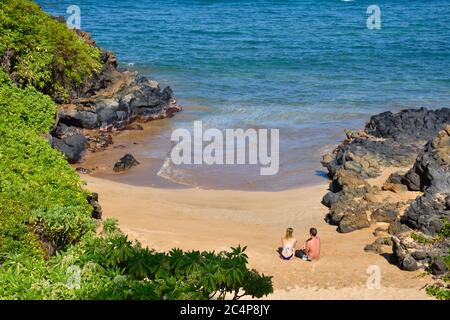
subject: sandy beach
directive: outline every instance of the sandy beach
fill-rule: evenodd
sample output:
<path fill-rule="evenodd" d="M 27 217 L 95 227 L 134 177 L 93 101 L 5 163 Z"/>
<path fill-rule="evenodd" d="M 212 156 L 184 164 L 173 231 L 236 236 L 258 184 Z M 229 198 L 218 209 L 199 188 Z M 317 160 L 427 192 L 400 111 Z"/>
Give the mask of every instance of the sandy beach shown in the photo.
<path fill-rule="evenodd" d="M 274 293 L 266 298 L 273 299 L 429 299 L 424 288 L 427 278 L 422 276 L 420 272 L 405 272 L 389 262 L 389 253 L 384 256 L 373 253 L 365 253 L 363 247 L 374 240 L 374 227 L 346 234 L 337 233 L 334 226 L 329 225 L 323 220 L 328 210 L 319 202 L 327 188 L 326 184 L 278 192 L 257 192 L 224 190 L 180 189 L 167 189 L 132 185 L 86 175 L 81 175 L 88 189 L 99 193 L 100 202 L 103 208 L 103 218 L 113 217 L 118 219 L 120 227 L 132 239 L 138 240 L 145 245 L 159 251 L 165 251 L 175 247 L 187 250 L 226 250 L 230 247 L 239 245 L 246 246 L 250 266 L 265 274 L 273 275 Z M 275 251 L 285 230 L 289 225 L 295 229 L 294 235 L 300 242 L 304 241 L 311 226 L 316 226 L 322 241 L 322 258 L 315 262 L 305 262 L 298 259 L 288 262 L 280 260 Z M 373 264 L 381 269 L 381 287 L 377 289 L 368 289 L 367 284 L 368 277 L 367 268 Z"/>

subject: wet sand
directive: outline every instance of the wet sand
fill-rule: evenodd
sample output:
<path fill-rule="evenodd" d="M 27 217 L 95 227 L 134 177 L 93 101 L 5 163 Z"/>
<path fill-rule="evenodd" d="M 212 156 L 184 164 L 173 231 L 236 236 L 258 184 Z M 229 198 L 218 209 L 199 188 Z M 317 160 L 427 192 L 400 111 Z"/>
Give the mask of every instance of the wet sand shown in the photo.
<path fill-rule="evenodd" d="M 198 117 L 191 112 L 207 112 L 208 108 L 200 106 L 188 106 L 174 118 L 141 123 L 142 130 L 129 130 L 111 133 L 114 143 L 101 152 L 86 154 L 81 164 L 75 164 L 73 168 L 80 167 L 92 170 L 92 176 L 132 185 L 176 189 L 189 187 L 207 189 L 258 191 L 278 191 L 323 183 L 327 181 L 324 171 L 320 164 L 321 156 L 334 148 L 335 144 L 322 145 L 320 141 L 315 142 L 319 129 L 306 129 L 294 131 L 285 128 L 280 130 L 280 168 L 278 174 L 271 176 L 260 176 L 260 165 L 196 165 L 166 166 L 171 151 L 174 144 L 170 140 L 170 135 L 175 128 L 181 127 L 190 129 L 193 121 Z M 131 153 L 141 164 L 131 171 L 121 173 L 114 173 L 112 169 L 115 162 L 127 153 Z M 327 133 L 337 140 L 343 133 L 342 129 L 337 128 Z"/>

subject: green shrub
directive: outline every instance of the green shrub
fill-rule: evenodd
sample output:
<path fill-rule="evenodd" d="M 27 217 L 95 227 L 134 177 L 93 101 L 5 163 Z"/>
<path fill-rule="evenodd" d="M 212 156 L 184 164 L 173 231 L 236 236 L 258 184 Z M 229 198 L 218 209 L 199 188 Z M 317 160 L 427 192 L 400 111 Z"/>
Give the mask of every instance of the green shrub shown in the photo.
<path fill-rule="evenodd" d="M 431 295 L 435 297 L 440 300 L 450 300 L 450 290 L 445 288 L 443 288 L 433 285 L 429 285 L 426 289 L 427 294 Z"/>
<path fill-rule="evenodd" d="M 44 12 L 31 0 L 3 0 L 0 4 L 0 59 L 2 55 L 8 61 L 9 67 L 7 71 L 15 81 L 23 86 L 30 85 L 54 98 L 67 98 L 68 91 L 81 84 L 85 80 L 101 70 L 100 50 L 86 43 L 65 25 L 57 21 Z"/>
<path fill-rule="evenodd" d="M 99 237 L 92 234 L 84 236 L 80 242 L 72 246 L 65 252 L 60 252 L 47 262 L 22 255 L 13 256 L 5 262 L 0 273 L 0 297 L 6 299 L 190 299 L 207 299 L 214 298 L 223 299 L 228 292 L 235 300 L 245 295 L 250 295 L 254 297 L 261 297 L 272 292 L 271 278 L 247 269 L 247 259 L 244 253 L 245 249 L 235 248 L 228 252 L 215 253 L 194 251 L 186 252 L 176 249 L 166 253 L 160 253 L 144 248 L 138 243 L 132 243 L 122 232 Z M 72 281 L 74 276 L 78 277 L 78 286 L 74 286 Z"/>
<path fill-rule="evenodd" d="M 83 214 L 88 215 L 92 209 L 88 204 L 86 199 L 87 193 L 81 189 L 81 181 L 76 173 L 68 164 L 60 152 L 52 148 L 47 141 L 40 134 L 46 132 L 52 127 L 56 112 L 55 104 L 47 97 L 30 87 L 22 90 L 5 78 L 5 74 L 0 70 L 0 192 L 12 199 L 25 203 L 30 209 L 41 208 L 50 208 L 56 205 L 75 206 L 82 207 Z"/>
<path fill-rule="evenodd" d="M 0 264 L 10 257 L 18 252 L 26 253 L 26 255 L 31 256 L 43 257 L 43 252 L 35 236 L 31 231 L 27 222 L 30 209 L 23 204 L 6 197 L 0 193 Z"/>
<path fill-rule="evenodd" d="M 84 210 L 80 207 L 68 207 L 57 205 L 49 209 L 36 209 L 32 211 L 30 223 L 43 232 L 56 249 L 61 249 L 80 240 L 82 236 L 89 232 L 95 232 L 96 225 L 92 218 L 88 215 L 79 214 Z"/>
<path fill-rule="evenodd" d="M 443 259 L 446 264 L 448 269 L 450 270 L 450 251 Z"/>
<path fill-rule="evenodd" d="M 416 232 L 412 232 L 411 234 L 411 238 L 417 242 L 421 244 L 431 244 L 433 241 L 433 239 L 429 238 L 422 234 Z"/>
<path fill-rule="evenodd" d="M 4 132 L 7 128 L 14 131 L 25 130 L 35 133 L 41 133 L 48 132 L 52 127 L 55 121 L 57 111 L 54 102 L 47 96 L 39 92 L 31 86 L 24 89 L 18 88 L 9 78 L 4 72 L 0 70 L 0 127 Z"/>
<path fill-rule="evenodd" d="M 108 218 L 103 221 L 103 233 L 113 233 L 118 231 L 118 220 L 114 218 Z"/>
<path fill-rule="evenodd" d="M 450 222 L 448 218 L 447 217 L 443 217 L 442 219 L 443 225 L 443 227 L 440 231 L 438 235 L 438 239 L 443 239 L 449 237 L 450 237 Z"/>
<path fill-rule="evenodd" d="M 27 252 L 36 256 L 39 247 L 33 229 L 29 223 L 33 210 L 44 211 L 50 214 L 62 206 L 78 208 L 72 211 L 73 216 L 72 221 L 87 221 L 90 217 L 92 209 L 86 198 L 89 193 L 81 189 L 82 183 L 78 176 L 68 164 L 60 152 L 52 148 L 47 141 L 41 134 L 48 131 L 53 125 L 56 114 L 56 107 L 51 99 L 31 87 L 23 89 L 16 86 L 4 72 L 0 71 L 0 192 L 1 196 L 0 211 L 0 242 L 0 248 L 2 256 L 8 256 L 7 252 Z M 63 229 L 57 239 L 63 239 L 67 233 L 72 234 L 73 230 L 67 231 Z M 55 229 L 45 228 L 49 237 L 55 237 Z M 44 227 L 49 225 L 41 221 Z M 50 218 L 48 223 L 55 223 Z"/>

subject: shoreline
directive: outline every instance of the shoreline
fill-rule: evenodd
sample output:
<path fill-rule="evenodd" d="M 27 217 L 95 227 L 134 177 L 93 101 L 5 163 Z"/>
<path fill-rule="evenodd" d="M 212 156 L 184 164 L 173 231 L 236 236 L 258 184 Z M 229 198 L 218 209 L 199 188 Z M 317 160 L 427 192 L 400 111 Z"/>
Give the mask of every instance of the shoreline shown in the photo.
<path fill-rule="evenodd" d="M 143 245 L 158 251 L 166 251 L 176 247 L 186 250 L 210 250 L 221 251 L 237 245 L 248 246 L 249 266 L 267 275 L 273 275 L 274 293 L 267 299 L 305 299 L 313 297 L 322 299 L 395 298 L 399 288 L 402 292 L 401 299 L 429 299 L 423 288 L 426 284 L 429 276 L 421 277 L 421 273 L 403 271 L 380 255 L 364 252 L 363 247 L 372 237 L 373 227 L 346 234 L 338 234 L 335 227 L 327 224 L 324 219 L 328 209 L 319 202 L 326 190 L 327 184 L 277 192 L 263 192 L 195 189 L 166 189 L 128 185 L 81 174 L 82 179 L 87 182 L 87 189 L 98 193 L 104 218 L 117 218 L 121 229 L 132 239 L 140 241 Z M 323 243 L 322 258 L 316 262 L 306 263 L 297 259 L 292 262 L 281 261 L 275 251 L 287 226 L 292 226 L 300 244 L 311 226 L 317 227 Z M 371 265 L 379 265 L 382 273 L 381 288 L 376 290 L 367 288 L 366 284 L 368 276 L 366 270 Z"/>
<path fill-rule="evenodd" d="M 275 176 L 259 176 L 259 166 L 238 165 L 220 166 L 177 166 L 164 168 L 173 145 L 170 140 L 170 134 L 179 123 L 191 119 L 181 112 L 176 118 L 168 118 L 155 121 L 134 123 L 140 129 L 107 132 L 112 137 L 113 143 L 98 151 L 88 150 L 81 162 L 72 164 L 73 169 L 81 168 L 88 171 L 90 176 L 137 186 L 147 186 L 168 189 L 183 189 L 194 188 L 206 190 L 234 190 L 268 192 L 277 192 L 318 185 L 329 181 L 324 169 L 320 164 L 321 155 L 332 150 L 337 144 L 323 145 L 314 149 L 315 159 L 302 160 L 294 167 L 280 167 L 280 172 Z M 140 164 L 124 172 L 117 173 L 113 171 L 114 163 L 126 154 L 132 154 Z M 189 110 L 197 107 L 188 105 L 184 110 Z M 292 163 L 298 154 L 290 155 Z"/>

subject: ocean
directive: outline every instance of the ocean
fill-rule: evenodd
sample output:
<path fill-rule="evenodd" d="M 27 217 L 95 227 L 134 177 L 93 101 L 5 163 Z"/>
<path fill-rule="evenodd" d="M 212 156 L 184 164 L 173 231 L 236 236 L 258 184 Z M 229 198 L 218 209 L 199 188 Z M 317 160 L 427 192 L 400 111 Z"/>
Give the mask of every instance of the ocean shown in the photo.
<path fill-rule="evenodd" d="M 344 138 L 343 128 L 361 128 L 371 115 L 384 111 L 423 107 L 433 108 L 450 107 L 450 0 L 418 1 L 306 0 L 300 1 L 172 0 L 132 1 L 94 0 L 60 1 L 38 0 L 39 4 L 50 14 L 68 16 L 66 10 L 71 5 L 80 6 L 81 28 L 91 33 L 99 46 L 115 52 L 121 65 L 155 79 L 163 86 L 171 85 L 178 102 L 186 109 L 171 119 L 170 129 L 159 137 L 167 141 L 173 128 L 192 128 L 194 120 L 202 120 L 205 127 L 225 128 L 280 128 L 280 171 L 275 176 L 259 176 L 259 169 L 252 166 L 172 166 L 168 160 L 170 149 L 150 139 L 147 148 L 143 147 L 141 156 L 160 159 L 159 176 L 184 185 L 207 188 L 262 190 L 281 190 L 324 181 L 324 174 L 320 166 L 321 155 L 329 151 Z M 374 4 L 380 8 L 380 29 L 368 29 L 366 21 L 371 14 L 366 9 Z"/>

